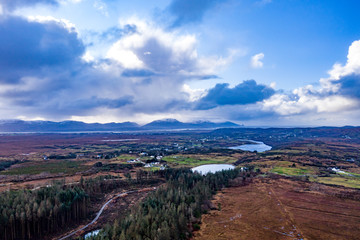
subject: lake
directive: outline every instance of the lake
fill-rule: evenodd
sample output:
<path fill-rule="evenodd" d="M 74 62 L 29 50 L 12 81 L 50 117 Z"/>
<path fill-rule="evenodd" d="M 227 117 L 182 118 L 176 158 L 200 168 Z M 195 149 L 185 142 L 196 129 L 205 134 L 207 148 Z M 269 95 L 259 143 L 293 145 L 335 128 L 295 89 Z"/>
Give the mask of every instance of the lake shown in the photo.
<path fill-rule="evenodd" d="M 234 169 L 235 167 L 235 166 L 228 164 L 205 164 L 207 165 L 203 165 L 196 167 L 195 167 L 191 169 L 193 172 L 197 172 L 201 174 L 205 175 L 208 173 L 215 173 L 219 171 L 226 170 Z"/>
<path fill-rule="evenodd" d="M 96 230 L 95 230 L 86 234 L 84 237 L 84 239 L 89 239 L 87 238 L 93 237 L 99 234 L 100 230 L 100 229 Z"/>
<path fill-rule="evenodd" d="M 255 151 L 260 152 L 264 152 L 272 149 L 272 147 L 263 143 L 264 142 L 250 140 L 246 140 L 252 144 L 245 144 L 237 146 L 231 147 L 230 147 L 227 149 L 240 150 L 253 152 Z"/>

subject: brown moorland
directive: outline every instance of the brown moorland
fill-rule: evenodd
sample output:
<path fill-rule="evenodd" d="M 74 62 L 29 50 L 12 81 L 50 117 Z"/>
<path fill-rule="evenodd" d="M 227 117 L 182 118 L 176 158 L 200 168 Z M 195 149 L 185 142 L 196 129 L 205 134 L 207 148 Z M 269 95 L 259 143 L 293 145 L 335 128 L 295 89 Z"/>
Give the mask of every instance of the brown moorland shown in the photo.
<path fill-rule="evenodd" d="M 343 195 L 344 189 L 312 183 L 296 181 L 287 178 L 273 179 L 266 178 L 262 179 L 256 179 L 251 185 L 228 188 L 217 194 L 213 201 L 214 205 L 218 206 L 218 210 L 212 210 L 207 214 L 203 215 L 201 229 L 195 233 L 194 239 L 198 240 L 242 239 L 261 239 L 265 240 L 286 239 L 359 239 L 360 233 L 359 225 L 360 221 L 360 194 L 358 190 L 348 189 L 347 196 Z"/>

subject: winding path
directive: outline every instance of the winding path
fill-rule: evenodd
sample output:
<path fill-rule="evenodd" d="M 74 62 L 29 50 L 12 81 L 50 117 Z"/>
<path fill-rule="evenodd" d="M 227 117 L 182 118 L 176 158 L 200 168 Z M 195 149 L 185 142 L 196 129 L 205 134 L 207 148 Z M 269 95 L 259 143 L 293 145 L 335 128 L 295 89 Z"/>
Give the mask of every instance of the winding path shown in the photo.
<path fill-rule="evenodd" d="M 84 226 L 63 237 L 58 239 L 59 240 L 63 240 L 71 237 L 77 233 L 83 230 L 84 230 L 97 221 L 104 210 L 109 203 L 113 200 L 119 197 L 122 197 L 128 194 L 138 192 L 144 191 L 144 189 L 139 189 L 141 190 L 134 190 L 121 193 L 118 194 L 111 198 L 105 203 L 104 203 L 94 219 L 91 222 Z M 157 187 L 153 187 L 152 190 L 155 190 L 156 188 Z"/>

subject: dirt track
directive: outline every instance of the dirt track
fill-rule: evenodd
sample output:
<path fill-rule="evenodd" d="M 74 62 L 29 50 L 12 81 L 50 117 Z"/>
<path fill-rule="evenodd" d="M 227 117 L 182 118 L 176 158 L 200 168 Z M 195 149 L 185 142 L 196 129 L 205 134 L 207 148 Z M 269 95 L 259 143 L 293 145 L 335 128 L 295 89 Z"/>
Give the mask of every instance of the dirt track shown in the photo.
<path fill-rule="evenodd" d="M 209 240 L 214 239 L 252 239 L 267 239 L 271 240 L 276 239 L 360 239 L 360 202 L 352 200 L 344 199 L 313 191 L 308 191 L 307 186 L 301 183 L 283 179 L 272 180 L 268 183 L 258 181 L 250 185 L 242 187 L 235 187 L 226 189 L 217 195 L 213 203 L 217 206 L 221 206 L 221 211 L 213 210 L 208 214 L 203 216 L 202 221 L 201 230 L 195 233 L 195 239 L 199 240 L 204 239 Z"/>
<path fill-rule="evenodd" d="M 133 190 L 119 193 L 111 197 L 102 205 L 100 209 L 97 213 L 95 218 L 89 223 L 83 226 L 78 227 L 77 229 L 57 239 L 61 240 L 68 239 L 69 239 L 74 236 L 76 236 L 79 234 L 81 234 L 97 222 L 99 218 L 104 211 L 110 203 L 114 202 L 119 198 L 123 198 L 129 195 L 130 194 L 138 193 L 142 193 L 156 190 L 156 187 L 152 187 L 150 188 L 145 188 L 137 190 Z"/>

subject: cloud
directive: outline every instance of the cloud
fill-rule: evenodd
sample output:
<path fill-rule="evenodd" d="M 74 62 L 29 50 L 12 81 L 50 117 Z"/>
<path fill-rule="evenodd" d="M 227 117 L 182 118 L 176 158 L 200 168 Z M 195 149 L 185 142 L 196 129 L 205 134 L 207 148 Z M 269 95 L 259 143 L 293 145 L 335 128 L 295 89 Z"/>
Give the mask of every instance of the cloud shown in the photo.
<path fill-rule="evenodd" d="M 229 120 L 238 121 L 254 125 L 273 126 L 290 125 L 316 126 L 317 125 L 344 125 L 349 124 L 358 125 L 357 119 L 360 117 L 360 50 L 360 41 L 354 41 L 349 48 L 348 57 L 346 64 L 336 63 L 329 72 L 329 77 L 320 79 L 320 83 L 319 88 L 309 85 L 295 89 L 290 92 L 279 91 L 275 92 L 272 88 L 270 92 L 261 98 L 261 94 L 257 93 L 256 89 L 248 95 L 244 96 L 236 94 L 238 86 L 232 89 L 226 84 L 219 84 L 195 101 L 196 110 L 202 110 L 205 114 L 198 113 L 202 111 L 193 111 L 202 116 L 217 117 L 222 117 Z M 252 96 L 258 96 L 260 99 L 253 99 Z M 255 81 L 251 85 L 256 86 Z M 252 88 L 246 87 L 244 90 Z M 240 85 L 248 85 L 244 83 Z"/>
<path fill-rule="evenodd" d="M 352 75 L 345 76 L 336 81 L 334 81 L 335 84 L 339 84 L 340 86 L 338 92 L 342 95 L 343 95 L 360 99 L 360 74 L 350 74 Z"/>
<path fill-rule="evenodd" d="M 80 57 L 84 52 L 84 46 L 79 38 L 77 33 L 68 29 L 62 22 L 50 21 L 43 22 L 33 21 L 18 17 L 10 17 L 10 16 L 0 21 L 0 51 L 0 82 L 10 83 L 19 81 L 21 76 L 32 73 L 44 71 L 48 68 L 76 64 Z"/>
<path fill-rule="evenodd" d="M 87 44 L 80 38 L 75 26 L 68 21 L 49 17 L 32 17 L 27 19 L 16 16 L 9 15 L 0 19 L 0 113 L 4 116 L 15 117 L 20 114 L 28 118 L 40 117 L 46 119 L 98 119 L 105 116 L 111 119 L 135 119 L 140 116 L 180 116 L 187 120 L 203 118 L 212 119 L 249 121 L 258 122 L 271 119 L 276 119 L 283 123 L 287 121 L 302 121 L 332 118 L 334 122 L 345 116 L 359 116 L 360 96 L 360 41 L 354 41 L 349 48 L 348 58 L 345 64 L 336 63 L 329 72 L 329 76 L 320 80 L 320 87 L 305 86 L 289 92 L 275 91 L 272 86 L 260 84 L 253 80 L 245 81 L 232 88 L 226 83 L 221 83 L 210 89 L 191 89 L 189 82 L 194 80 L 221 79 L 218 73 L 232 62 L 237 53 L 230 50 L 227 56 L 205 56 L 198 53 L 198 40 L 195 34 L 185 34 L 174 28 L 166 29 L 152 22 L 134 18 L 121 21 L 120 26 L 95 34 L 99 42 L 107 42 L 108 50 L 97 55 L 90 54 L 91 43 Z M 252 57 L 252 67 L 263 67 L 264 53 L 259 53 Z"/>
<path fill-rule="evenodd" d="M 252 55 L 251 62 L 251 67 L 254 68 L 262 68 L 263 66 L 263 62 L 261 61 L 264 57 L 265 55 L 262 53 L 258 53 L 260 54 L 257 54 L 253 56 Z"/>
<path fill-rule="evenodd" d="M 171 25 L 173 27 L 178 27 L 184 25 L 184 24 L 201 22 L 205 13 L 212 8 L 227 1 L 225 0 L 173 0 L 170 4 L 166 11 L 173 16 L 173 21 Z"/>
<path fill-rule="evenodd" d="M 56 0 L 2 0 L 0 4 L 2 7 L 3 11 L 12 11 L 16 9 L 16 8 L 32 6 L 33 5 L 40 4 L 44 4 L 56 6 L 58 5 L 58 1 Z"/>
<path fill-rule="evenodd" d="M 214 108 L 218 106 L 227 105 L 242 105 L 255 103 L 261 101 L 270 97 L 275 93 L 274 89 L 261 84 L 257 84 L 255 80 L 248 80 L 237 85 L 233 88 L 229 88 L 229 84 L 224 83 L 222 84 L 218 84 L 213 88 L 209 90 L 207 94 L 196 102 L 196 109 L 200 109 L 204 110 Z"/>
<path fill-rule="evenodd" d="M 347 60 L 346 64 L 344 65 L 337 63 L 333 65 L 332 69 L 328 71 L 330 77 L 320 79 L 320 83 L 324 91 L 332 92 L 336 92 L 340 90 L 344 84 L 342 78 L 346 82 L 350 81 L 349 77 L 353 79 L 353 85 L 357 80 L 357 75 L 360 75 L 360 40 L 353 42 L 350 46 L 348 51 Z M 348 82 L 344 87 L 348 86 Z"/>
<path fill-rule="evenodd" d="M 347 59 L 347 63 L 343 65 L 336 63 L 329 72 L 329 77 L 320 79 L 320 88 L 317 89 L 311 85 L 310 85 L 293 90 L 291 94 L 279 93 L 264 101 L 263 106 L 263 111 L 272 111 L 283 116 L 297 115 L 327 113 L 340 113 L 348 111 L 354 111 L 358 109 L 360 105 L 360 41 L 354 41 L 349 48 Z"/>
<path fill-rule="evenodd" d="M 81 99 L 69 102 L 64 106 L 61 107 L 71 112 L 73 111 L 71 110 L 79 111 L 79 109 L 91 109 L 101 107 L 103 107 L 111 109 L 117 109 L 121 107 L 129 104 L 133 102 L 133 97 L 129 96 L 126 96 L 115 99 L 103 98 L 101 98 L 93 96 L 93 97 L 86 99 Z"/>
<path fill-rule="evenodd" d="M 349 48 L 347 58 L 347 62 L 344 66 L 338 63 L 337 62 L 329 72 L 330 77 L 329 78 L 330 80 L 335 79 L 335 80 L 341 78 L 341 77 L 353 74 L 360 74 L 360 40 L 356 41 L 354 41 Z"/>
<path fill-rule="evenodd" d="M 122 76 L 125 77 L 149 77 L 154 75 L 154 73 L 148 70 L 144 69 L 126 69 L 122 72 Z"/>
<path fill-rule="evenodd" d="M 206 91 L 203 89 L 192 89 L 188 84 L 184 84 L 182 88 L 182 91 L 187 94 L 188 94 L 190 102 L 194 102 L 198 100 L 206 95 Z"/>
<path fill-rule="evenodd" d="M 40 117 L 53 120 L 72 119 L 79 119 L 88 116 L 104 116 L 101 114 L 111 114 L 111 119 L 118 117 L 130 117 L 139 114 L 149 115 L 153 114 L 157 115 L 166 114 L 188 108 L 189 102 L 194 100 L 195 91 L 192 93 L 183 88 L 185 83 L 194 79 L 202 79 L 215 78 L 218 69 L 230 63 L 232 56 L 224 57 L 212 56 L 206 57 L 198 55 L 196 47 L 197 41 L 195 35 L 181 34 L 176 31 L 167 31 L 153 24 L 144 21 L 131 19 L 123 22 L 119 29 L 127 29 L 131 26 L 129 31 L 124 30 L 120 35 L 118 31 L 113 31 L 118 37 L 107 53 L 107 58 L 92 57 L 81 40 L 74 25 L 67 21 L 46 17 L 38 17 L 27 19 L 15 16 L 9 16 L 0 21 L 0 34 L 5 37 L 0 39 L 0 98 L 0 111 L 3 116 L 16 117 L 20 113 L 28 118 L 35 118 Z M 128 58 L 124 58 L 123 52 L 132 55 L 137 62 L 131 62 Z"/>
<path fill-rule="evenodd" d="M 119 97 L 114 95 L 104 97 L 96 92 L 102 88 L 92 89 L 91 84 L 96 88 L 105 75 L 94 69 L 94 67 L 82 61 L 82 56 L 85 51 L 85 47 L 79 37 L 75 28 L 68 22 L 51 18 L 36 18 L 26 19 L 15 16 L 8 16 L 0 21 L 0 53 L 0 98 L 4 104 L 1 109 L 3 113 L 9 107 L 25 114 L 43 115 L 47 117 L 64 116 L 75 113 L 82 114 L 88 110 L 100 107 L 119 107 L 130 103 L 131 101 L 124 101 L 125 94 Z"/>
<path fill-rule="evenodd" d="M 322 95 L 317 92 L 307 91 L 307 88 L 301 88 L 293 91 L 293 94 L 285 95 L 287 94 L 276 94 L 270 98 L 264 101 L 263 106 L 263 110 L 266 111 L 274 112 L 280 115 L 295 115 L 311 113 L 315 114 L 320 113 L 331 113 L 344 111 L 356 108 L 358 105 L 357 101 L 348 98 L 344 96 L 338 95 Z"/>
<path fill-rule="evenodd" d="M 195 35 L 186 34 L 182 35 L 175 31 L 166 31 L 158 27 L 151 23 L 134 18 L 122 22 L 122 26 L 132 26 L 136 31 L 129 32 L 112 45 L 107 54 L 107 58 L 115 61 L 125 68 L 130 69 L 145 69 L 163 75 L 175 75 L 180 76 L 186 79 L 194 78 L 199 79 L 203 79 L 214 78 L 216 71 L 221 67 L 226 66 L 231 62 L 233 57 L 236 53 L 232 50 L 226 58 L 217 56 L 203 57 L 198 55 L 196 46 L 197 42 Z"/>

